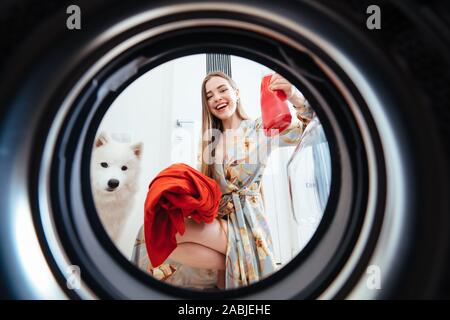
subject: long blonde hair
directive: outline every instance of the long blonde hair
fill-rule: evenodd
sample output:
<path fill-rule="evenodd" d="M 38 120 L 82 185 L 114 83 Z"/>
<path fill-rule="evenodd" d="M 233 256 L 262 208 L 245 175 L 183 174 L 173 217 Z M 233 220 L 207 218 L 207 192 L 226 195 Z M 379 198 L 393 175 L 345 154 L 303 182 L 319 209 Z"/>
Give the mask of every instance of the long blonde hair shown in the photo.
<path fill-rule="evenodd" d="M 207 176 L 212 178 L 212 165 L 210 160 L 209 164 L 204 161 L 203 156 L 208 145 L 213 142 L 213 129 L 219 130 L 223 134 L 223 128 L 222 121 L 213 115 L 209 109 L 207 101 L 206 87 L 206 83 L 213 77 L 220 77 L 225 79 L 235 91 L 236 90 L 239 89 L 233 79 L 226 74 L 219 71 L 215 71 L 207 74 L 202 83 L 201 89 L 202 105 L 202 117 L 201 142 L 201 153 L 200 157 L 201 165 L 201 172 Z M 237 101 L 236 111 L 239 117 L 243 120 L 249 119 L 243 108 L 239 98 Z M 212 150 L 212 156 L 215 156 L 215 150 Z M 205 138 L 205 133 L 208 135 Z"/>

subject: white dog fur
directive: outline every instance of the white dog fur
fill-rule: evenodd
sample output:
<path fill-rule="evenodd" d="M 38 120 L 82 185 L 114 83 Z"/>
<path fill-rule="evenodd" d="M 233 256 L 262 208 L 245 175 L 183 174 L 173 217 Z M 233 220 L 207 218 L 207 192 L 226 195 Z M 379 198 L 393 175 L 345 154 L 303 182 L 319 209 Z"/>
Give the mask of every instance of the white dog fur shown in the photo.
<path fill-rule="evenodd" d="M 95 205 L 100 218 L 108 234 L 115 244 L 117 243 L 125 224 L 127 218 L 131 213 L 137 191 L 138 185 L 143 144 L 139 143 L 134 144 L 115 141 L 103 132 L 96 138 L 93 150 L 91 164 L 91 184 Z"/>

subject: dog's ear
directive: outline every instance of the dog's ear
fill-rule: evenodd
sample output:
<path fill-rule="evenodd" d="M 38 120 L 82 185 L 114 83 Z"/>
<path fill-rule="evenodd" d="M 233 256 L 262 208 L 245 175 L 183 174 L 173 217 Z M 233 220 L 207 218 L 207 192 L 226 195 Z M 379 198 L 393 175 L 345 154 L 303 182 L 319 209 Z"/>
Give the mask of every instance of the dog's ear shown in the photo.
<path fill-rule="evenodd" d="M 143 148 L 143 143 L 141 142 L 136 144 L 135 144 L 131 146 L 131 148 L 136 156 L 139 158 L 141 157 Z"/>
<path fill-rule="evenodd" d="M 107 135 L 105 132 L 102 132 L 96 139 L 95 143 L 95 147 L 99 147 L 106 144 L 109 140 L 108 136 Z"/>

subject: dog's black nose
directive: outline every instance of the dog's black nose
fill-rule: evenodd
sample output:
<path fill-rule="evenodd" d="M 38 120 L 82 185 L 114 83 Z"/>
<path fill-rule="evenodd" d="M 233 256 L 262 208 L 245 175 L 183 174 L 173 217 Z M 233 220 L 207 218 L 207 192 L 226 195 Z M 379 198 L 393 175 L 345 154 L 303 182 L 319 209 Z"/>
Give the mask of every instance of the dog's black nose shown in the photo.
<path fill-rule="evenodd" d="M 119 185 L 119 181 L 116 179 L 110 179 L 108 182 L 108 187 L 113 189 L 118 187 Z"/>

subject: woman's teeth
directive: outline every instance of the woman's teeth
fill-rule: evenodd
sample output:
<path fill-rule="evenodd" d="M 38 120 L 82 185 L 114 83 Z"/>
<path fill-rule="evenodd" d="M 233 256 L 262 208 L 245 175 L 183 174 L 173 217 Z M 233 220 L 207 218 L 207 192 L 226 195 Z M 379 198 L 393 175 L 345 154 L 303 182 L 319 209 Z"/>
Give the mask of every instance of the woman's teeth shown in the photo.
<path fill-rule="evenodd" d="M 223 104 L 219 104 L 221 105 L 216 106 L 216 110 L 221 110 L 225 108 L 226 106 L 227 108 L 227 104 L 225 103 Z"/>

